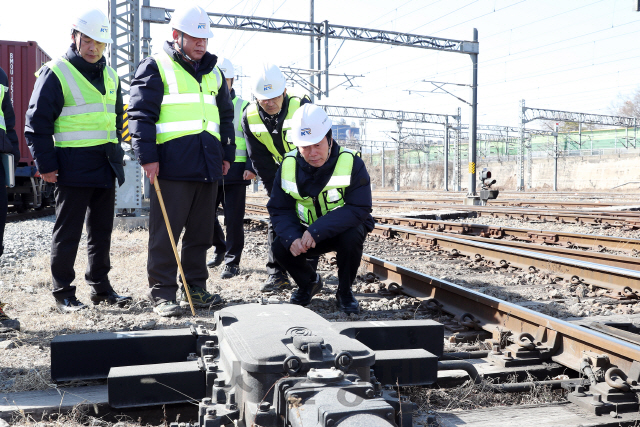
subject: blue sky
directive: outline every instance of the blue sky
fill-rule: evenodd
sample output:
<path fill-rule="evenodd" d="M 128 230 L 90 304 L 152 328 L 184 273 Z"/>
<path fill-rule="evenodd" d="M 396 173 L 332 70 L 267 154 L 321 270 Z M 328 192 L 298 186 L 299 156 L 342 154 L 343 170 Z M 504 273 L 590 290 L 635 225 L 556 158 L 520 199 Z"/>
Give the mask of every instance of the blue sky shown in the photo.
<path fill-rule="evenodd" d="M 609 114 L 615 101 L 639 88 L 640 52 L 637 41 L 640 35 L 640 12 L 632 11 L 633 0 L 541 0 L 315 0 L 315 20 L 344 25 L 391 30 L 446 38 L 471 40 L 474 28 L 478 28 L 480 45 L 479 66 L 478 124 L 518 125 L 519 100 L 525 99 L 527 106 L 561 110 Z M 330 40 L 331 73 L 364 75 L 353 82 L 360 87 L 335 89 L 322 103 L 337 105 L 452 114 L 461 106 L 464 122 L 468 122 L 469 107 L 450 95 L 414 92 L 431 90 L 434 86 L 421 80 L 469 84 L 471 77 L 471 61 L 467 55 L 421 49 L 351 41 Z M 32 0 L 5 4 L 0 19 L 0 39 L 35 40 L 51 55 L 62 54 L 68 45 L 71 14 L 80 2 L 76 0 Z M 210 42 L 209 51 L 230 58 L 243 74 L 251 76 L 253 66 L 265 60 L 281 65 L 309 68 L 309 37 L 214 29 L 215 36 Z M 204 0 L 196 2 L 212 12 L 309 21 L 309 0 Z M 393 122 L 367 122 L 367 133 L 373 139 L 384 138 L 383 131 L 396 129 Z M 169 36 L 170 26 L 152 24 L 153 45 L 157 50 Z M 238 88 L 245 99 L 250 97 L 250 77 L 238 81 Z M 470 99 L 470 90 L 464 87 L 446 86 L 458 97 Z M 152 0 L 151 5 L 173 8 L 184 2 L 172 0 Z M 107 11 L 107 0 L 85 0 L 82 5 L 94 5 Z M 331 78 L 331 87 L 342 81 Z"/>

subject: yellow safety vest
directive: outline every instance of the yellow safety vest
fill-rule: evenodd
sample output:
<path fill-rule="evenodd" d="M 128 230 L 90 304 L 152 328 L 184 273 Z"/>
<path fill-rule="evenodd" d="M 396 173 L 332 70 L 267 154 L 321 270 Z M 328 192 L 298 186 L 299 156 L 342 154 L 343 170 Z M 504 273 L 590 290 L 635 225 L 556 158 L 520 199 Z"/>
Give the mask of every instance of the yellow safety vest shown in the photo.
<path fill-rule="evenodd" d="M 291 127 L 291 120 L 295 112 L 300 106 L 301 99 L 299 97 L 286 95 L 289 100 L 287 113 L 283 122 L 282 131 L 280 135 L 282 139 L 282 143 L 285 151 L 284 153 L 280 153 L 275 146 L 271 135 L 268 131 L 259 114 L 258 100 L 247 107 L 247 119 L 250 131 L 262 144 L 264 144 L 272 155 L 277 164 L 281 164 L 285 154 L 295 149 L 295 145 L 291 141 L 291 136 L 287 134 Z"/>
<path fill-rule="evenodd" d="M 54 123 L 54 139 L 56 147 L 87 147 L 101 145 L 107 143 L 118 143 L 116 128 L 116 116 L 115 107 L 119 80 L 115 70 L 106 65 L 103 72 L 105 95 L 101 94 L 70 62 L 63 58 L 59 58 L 45 64 L 59 79 L 63 91 L 64 103 L 61 113 Z M 35 75 L 39 76 L 40 70 Z"/>
<path fill-rule="evenodd" d="M 220 141 L 220 119 L 216 99 L 222 83 L 221 72 L 217 66 L 209 73 L 203 76 L 201 84 L 178 63 L 165 52 L 153 55 L 161 75 L 164 86 L 164 93 L 159 118 L 156 124 L 156 138 L 157 144 L 162 144 L 168 141 L 188 135 L 198 134 L 204 131 L 208 132 Z"/>
<path fill-rule="evenodd" d="M 235 133 L 235 142 L 236 146 L 235 155 L 235 162 L 246 162 L 247 156 L 246 142 L 242 128 L 242 117 L 244 108 L 250 103 L 236 96 L 232 101 L 234 106 L 234 117 L 233 122 Z"/>
<path fill-rule="evenodd" d="M 6 125 L 4 115 L 4 113 L 1 107 L 5 93 L 6 92 L 8 91 L 8 87 L 0 84 L 0 129 L 4 130 L 6 133 Z"/>
<path fill-rule="evenodd" d="M 356 151 L 341 147 L 339 156 L 330 179 L 323 189 L 317 197 L 302 197 L 299 193 L 296 181 L 297 161 L 296 162 L 297 149 L 287 154 L 282 162 L 281 171 L 281 187 L 284 192 L 292 196 L 296 201 L 296 210 L 298 217 L 303 225 L 309 226 L 320 217 L 335 209 L 344 205 L 344 196 L 346 188 L 350 185 L 354 159 L 357 154 Z"/>

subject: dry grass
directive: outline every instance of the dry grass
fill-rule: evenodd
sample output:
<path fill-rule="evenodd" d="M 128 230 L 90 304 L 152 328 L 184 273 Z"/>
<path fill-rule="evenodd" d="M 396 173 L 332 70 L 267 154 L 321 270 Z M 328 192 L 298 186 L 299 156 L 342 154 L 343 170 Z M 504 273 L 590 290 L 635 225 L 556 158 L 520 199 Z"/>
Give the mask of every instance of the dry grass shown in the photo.
<path fill-rule="evenodd" d="M 429 417 L 435 420 L 428 426 L 439 427 L 437 412 L 448 411 L 458 411 L 480 409 L 501 406 L 536 405 L 555 403 L 566 401 L 566 390 L 553 390 L 548 386 L 536 386 L 530 392 L 516 393 L 501 393 L 490 391 L 490 381 L 483 380 L 481 384 L 476 384 L 469 380 L 460 386 L 448 389 L 413 387 L 407 387 L 400 391 L 416 404 L 419 412 L 436 414 Z M 531 376 L 525 381 L 536 381 Z M 509 382 L 516 382 L 515 377 Z"/>
<path fill-rule="evenodd" d="M 92 405 L 76 405 L 70 412 L 63 414 L 54 414 L 44 415 L 37 419 L 33 418 L 32 416 L 19 411 L 17 412 L 12 421 L 12 425 L 30 427 L 56 427 L 60 426 L 71 427 L 98 426 L 103 427 L 139 427 L 144 425 L 137 421 L 125 416 L 119 416 L 117 422 L 108 422 L 103 419 L 92 416 L 94 409 Z M 168 426 L 166 422 L 160 425 Z"/>

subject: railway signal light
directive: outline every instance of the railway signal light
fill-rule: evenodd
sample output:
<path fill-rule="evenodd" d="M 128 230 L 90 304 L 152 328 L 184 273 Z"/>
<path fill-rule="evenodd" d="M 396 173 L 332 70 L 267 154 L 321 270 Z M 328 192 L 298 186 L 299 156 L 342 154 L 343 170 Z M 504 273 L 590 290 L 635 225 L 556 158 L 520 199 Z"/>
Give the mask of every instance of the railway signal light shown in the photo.
<path fill-rule="evenodd" d="M 496 183 L 496 179 L 492 179 L 492 175 L 490 171 L 486 168 L 484 168 L 481 173 L 481 177 L 482 189 L 489 189 L 492 185 Z"/>

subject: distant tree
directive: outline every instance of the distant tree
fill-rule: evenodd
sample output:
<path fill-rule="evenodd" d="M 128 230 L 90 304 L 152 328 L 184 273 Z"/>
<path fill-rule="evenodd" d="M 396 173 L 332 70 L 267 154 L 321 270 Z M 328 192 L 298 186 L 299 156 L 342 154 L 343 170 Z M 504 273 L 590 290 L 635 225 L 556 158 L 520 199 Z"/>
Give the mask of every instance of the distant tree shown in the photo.
<path fill-rule="evenodd" d="M 640 87 L 634 91 L 636 92 L 630 94 L 626 96 L 621 96 L 616 104 L 614 104 L 614 108 L 615 114 L 622 116 L 640 118 Z"/>
<path fill-rule="evenodd" d="M 579 129 L 579 122 L 565 122 L 559 121 L 559 133 L 577 132 Z M 546 130 L 554 130 L 556 121 L 551 120 L 542 120 L 542 128 Z M 598 128 L 598 126 L 593 124 L 582 124 L 582 131 L 589 130 L 593 130 Z"/>

